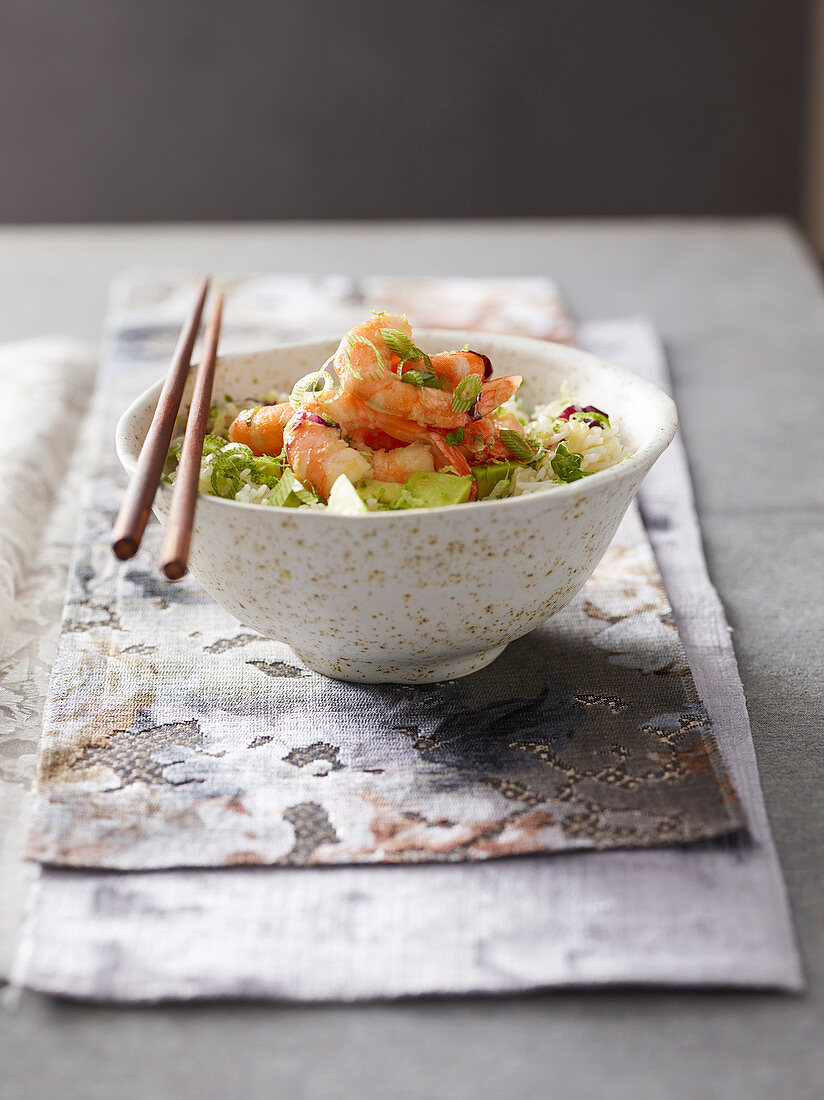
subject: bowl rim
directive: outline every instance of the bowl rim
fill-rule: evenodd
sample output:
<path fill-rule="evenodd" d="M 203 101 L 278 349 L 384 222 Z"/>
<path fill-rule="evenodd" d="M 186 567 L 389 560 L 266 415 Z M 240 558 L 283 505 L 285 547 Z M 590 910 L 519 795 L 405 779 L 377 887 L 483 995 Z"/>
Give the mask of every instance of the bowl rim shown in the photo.
<path fill-rule="evenodd" d="M 416 332 L 419 339 L 446 339 L 453 342 L 467 336 L 479 342 L 487 339 L 512 345 L 526 353 L 537 347 L 560 350 L 566 356 L 591 364 L 641 386 L 654 400 L 659 410 L 658 424 L 646 442 L 612 467 L 585 478 L 514 497 L 472 501 L 472 514 L 477 515 L 479 509 L 527 507 L 539 501 L 547 507 L 561 507 L 592 494 L 600 488 L 630 480 L 638 473 L 643 477 L 672 441 L 678 426 L 678 414 L 674 399 L 659 386 L 633 371 L 613 364 L 589 352 L 560 343 L 525 336 L 475 331 L 422 328 Z M 376 511 L 353 515 L 345 515 L 312 508 L 290 508 L 239 501 L 199 493 L 198 503 L 250 510 L 259 515 L 314 517 L 312 522 L 367 521 L 386 522 L 391 518 L 404 523 L 407 517 L 435 514 L 452 515 L 459 510 L 465 513 L 466 505 L 460 504 L 392 511 Z M 164 381 L 162 377 L 136 397 L 119 418 L 114 432 L 118 459 L 129 476 L 133 476 L 137 460 L 126 441 L 126 426 L 149 405 L 155 404 Z M 217 365 L 263 357 L 275 352 L 326 347 L 341 342 L 338 334 L 282 342 L 270 347 L 229 353 L 218 357 Z M 169 486 L 161 481 L 159 491 L 171 491 Z"/>

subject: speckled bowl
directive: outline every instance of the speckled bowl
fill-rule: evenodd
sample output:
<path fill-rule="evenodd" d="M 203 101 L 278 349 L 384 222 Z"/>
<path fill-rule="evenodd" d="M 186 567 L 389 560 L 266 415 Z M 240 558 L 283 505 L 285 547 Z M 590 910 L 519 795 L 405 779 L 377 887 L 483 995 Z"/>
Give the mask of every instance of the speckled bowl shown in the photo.
<path fill-rule="evenodd" d="M 198 500 L 191 554 L 191 571 L 209 593 L 244 624 L 264 635 L 287 642 L 304 665 L 332 677 L 350 681 L 420 683 L 456 678 L 474 672 L 494 660 L 507 645 L 565 606 L 586 581 L 602 556 L 641 481 L 675 434 L 677 416 L 673 401 L 655 385 L 581 351 L 528 338 L 424 330 L 415 336 L 426 349 L 469 345 L 491 356 L 497 375 L 523 374 L 523 396 L 528 404 L 554 399 L 564 381 L 584 400 L 608 411 L 634 452 L 627 460 L 597 475 L 522 497 L 464 505 L 347 517 L 313 511 L 256 506 L 203 495 Z M 332 353 L 338 341 L 331 339 L 282 346 L 260 353 L 224 356 L 218 360 L 214 392 L 252 395 L 274 389 L 289 390 L 296 379 L 316 368 Z M 122 464 L 131 476 L 161 389 L 160 381 L 130 407 L 117 425 L 117 449 Z M 154 509 L 162 523 L 170 507 L 171 487 L 160 486 Z"/>

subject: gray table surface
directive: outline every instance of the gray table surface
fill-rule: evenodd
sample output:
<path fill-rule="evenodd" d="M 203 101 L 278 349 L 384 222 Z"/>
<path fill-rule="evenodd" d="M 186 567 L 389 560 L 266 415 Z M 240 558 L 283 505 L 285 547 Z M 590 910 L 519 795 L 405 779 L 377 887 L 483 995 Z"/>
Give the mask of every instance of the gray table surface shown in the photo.
<path fill-rule="evenodd" d="M 820 744 L 824 711 L 822 617 L 824 578 L 824 431 L 824 296 L 816 267 L 795 232 L 781 222 L 682 221 L 240 225 L 0 229 L 0 340 L 54 333 L 98 340 L 109 280 L 135 263 L 218 270 L 507 275 L 549 274 L 557 278 L 577 315 L 602 318 L 646 312 L 666 339 L 710 568 L 733 626 L 768 808 L 791 897 L 810 990 L 802 995 L 654 992 L 566 993 L 499 999 L 433 1000 L 354 1007 L 215 1004 L 130 1010 L 76 1005 L 25 994 L 16 1011 L 0 1013 L 0 1096 L 7 1098 L 218 1098 L 230 1097 L 359 1098 L 553 1096 L 568 1098 L 824 1097 L 824 768 Z"/>

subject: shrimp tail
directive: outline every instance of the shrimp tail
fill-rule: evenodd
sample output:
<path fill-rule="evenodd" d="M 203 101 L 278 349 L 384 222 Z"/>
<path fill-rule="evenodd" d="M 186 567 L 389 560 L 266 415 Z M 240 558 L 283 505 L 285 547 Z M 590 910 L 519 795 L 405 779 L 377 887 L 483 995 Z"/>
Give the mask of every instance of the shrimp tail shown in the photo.
<path fill-rule="evenodd" d="M 467 459 L 458 447 L 447 444 L 444 437 L 433 431 L 430 435 L 430 440 L 434 453 L 436 469 L 441 470 L 447 467 L 452 467 L 459 475 L 464 476 L 471 474 L 471 468 Z"/>
<path fill-rule="evenodd" d="M 488 417 L 493 411 L 512 397 L 520 386 L 523 380 L 522 376 L 514 375 L 491 380 L 483 383 L 481 392 L 475 404 L 475 413 L 481 417 Z"/>

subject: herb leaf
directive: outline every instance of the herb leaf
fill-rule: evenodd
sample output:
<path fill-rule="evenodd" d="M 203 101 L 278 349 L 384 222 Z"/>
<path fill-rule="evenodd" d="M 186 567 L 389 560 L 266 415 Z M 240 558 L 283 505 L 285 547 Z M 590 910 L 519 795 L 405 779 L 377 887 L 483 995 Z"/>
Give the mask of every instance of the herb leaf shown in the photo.
<path fill-rule="evenodd" d="M 465 434 L 463 427 L 459 427 L 453 431 L 446 434 L 445 440 L 448 445 L 457 446 L 464 442 Z"/>
<path fill-rule="evenodd" d="M 534 460 L 537 455 L 537 449 L 525 437 L 513 429 L 503 429 L 500 433 L 500 439 L 514 457 L 524 462 L 528 463 Z"/>
<path fill-rule="evenodd" d="M 558 445 L 555 455 L 550 463 L 552 469 L 558 478 L 563 482 L 572 482 L 589 475 L 589 473 L 581 470 L 582 456 L 569 451 L 565 443 L 561 441 Z"/>
<path fill-rule="evenodd" d="M 454 412 L 461 413 L 468 412 L 474 404 L 481 392 L 482 384 L 480 376 L 472 374 L 462 379 L 455 388 L 452 397 L 452 408 Z"/>

